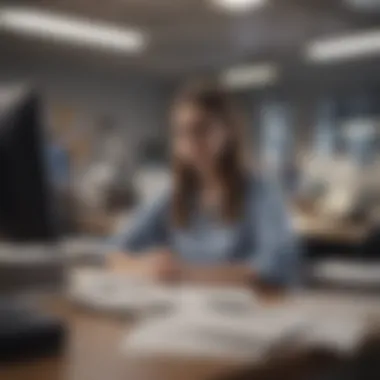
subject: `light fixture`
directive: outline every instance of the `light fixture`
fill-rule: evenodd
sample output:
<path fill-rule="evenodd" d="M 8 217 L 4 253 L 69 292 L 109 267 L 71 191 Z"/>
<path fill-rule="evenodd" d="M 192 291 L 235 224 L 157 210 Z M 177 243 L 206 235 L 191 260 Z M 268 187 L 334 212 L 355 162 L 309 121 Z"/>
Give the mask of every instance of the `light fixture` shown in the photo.
<path fill-rule="evenodd" d="M 146 46 L 146 38 L 142 32 L 133 28 L 123 27 L 102 23 L 89 19 L 83 19 L 72 17 L 37 9 L 16 7 L 5 7 L 0 9 L 0 30 L 57 41 L 64 42 L 80 46 L 86 46 L 98 49 L 109 50 L 124 53 L 133 53 L 141 51 Z"/>
<path fill-rule="evenodd" d="M 266 0 L 210 0 L 214 5 L 222 9 L 233 12 L 239 12 L 246 11 L 252 9 L 258 8 L 266 2 Z"/>
<path fill-rule="evenodd" d="M 276 65 L 272 63 L 262 63 L 258 64 L 239 66 L 228 69 L 221 74 L 220 78 L 221 84 L 231 89 L 241 89 L 259 87 L 264 87 L 275 83 L 278 77 L 278 69 Z"/>
<path fill-rule="evenodd" d="M 376 30 L 372 30 L 344 36 L 340 36 L 311 42 L 307 47 L 306 52 L 306 58 L 313 62 L 321 63 L 342 60 L 352 59 L 360 57 L 371 56 L 380 53 L 380 29 Z"/>
<path fill-rule="evenodd" d="M 344 1 L 349 7 L 359 11 L 380 11 L 380 1 L 378 0 L 344 0 Z"/>

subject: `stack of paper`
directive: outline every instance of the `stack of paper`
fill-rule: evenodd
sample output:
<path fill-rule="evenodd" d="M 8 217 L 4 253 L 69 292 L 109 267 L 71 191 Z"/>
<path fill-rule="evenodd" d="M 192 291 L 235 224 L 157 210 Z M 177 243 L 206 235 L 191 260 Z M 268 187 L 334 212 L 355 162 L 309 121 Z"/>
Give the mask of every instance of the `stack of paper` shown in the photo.
<path fill-rule="evenodd" d="M 376 314 L 380 317 L 380 301 L 352 295 L 343 296 L 342 294 L 301 292 L 290 295 L 284 302 L 269 307 L 261 304 L 251 291 L 240 288 L 225 288 L 187 285 L 165 286 L 137 278 L 127 278 L 121 275 L 92 271 L 86 272 L 82 271 L 71 276 L 69 294 L 75 301 L 98 310 L 130 314 L 135 313 L 142 318 L 133 331 L 128 333 L 122 343 L 124 352 L 130 356 L 155 356 L 159 355 L 200 356 L 254 360 L 277 346 L 291 345 L 322 346 L 339 350 L 351 351 L 356 347 L 367 330 L 369 317 Z"/>
<path fill-rule="evenodd" d="M 149 319 L 143 322 L 131 333 L 127 335 L 123 343 L 123 351 L 130 356 L 152 356 L 168 355 L 205 357 L 228 358 L 247 360 L 252 360 L 259 358 L 275 345 L 291 341 L 297 341 L 299 336 L 306 329 L 305 321 L 297 315 L 282 315 L 276 311 L 247 309 L 243 312 L 232 312 L 222 313 L 217 309 L 203 305 L 203 308 L 181 309 L 169 316 L 163 318 Z"/>
<path fill-rule="evenodd" d="M 298 297 L 289 297 L 288 301 L 275 306 L 267 307 L 257 303 L 251 307 L 244 307 L 228 308 L 223 312 L 221 308 L 215 306 L 219 301 L 213 301 L 211 296 L 206 302 L 200 301 L 204 294 L 193 295 L 199 302 L 191 303 L 187 293 L 183 294 L 183 307 L 179 307 L 169 315 L 146 320 L 139 324 L 131 334 L 126 335 L 123 344 L 123 351 L 130 356 L 154 356 L 169 355 L 242 359 L 252 361 L 271 351 L 277 347 L 301 346 L 306 347 L 322 347 L 342 352 L 350 352 L 356 348 L 369 328 L 369 316 L 374 310 L 367 303 L 339 297 L 320 297 L 315 294 L 305 293 Z M 228 303 L 228 296 L 223 302 Z"/>
<path fill-rule="evenodd" d="M 185 314 L 189 313 L 194 309 L 200 309 L 209 303 L 211 307 L 220 308 L 219 312 L 233 308 L 238 312 L 254 306 L 255 298 L 252 292 L 241 288 L 224 288 L 187 285 L 165 286 L 139 278 L 128 277 L 100 270 L 80 270 L 72 272 L 69 280 L 68 297 L 76 303 L 101 311 L 132 314 L 136 314 L 147 316 L 167 315 L 171 312 L 183 310 Z"/>

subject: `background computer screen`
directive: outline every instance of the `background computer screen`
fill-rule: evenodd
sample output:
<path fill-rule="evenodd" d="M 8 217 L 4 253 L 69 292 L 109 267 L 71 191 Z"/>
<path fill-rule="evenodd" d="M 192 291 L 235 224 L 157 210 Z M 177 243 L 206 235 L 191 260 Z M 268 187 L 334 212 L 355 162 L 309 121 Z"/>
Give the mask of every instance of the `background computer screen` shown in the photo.
<path fill-rule="evenodd" d="M 57 240 L 57 231 L 55 217 L 52 207 L 52 196 L 47 176 L 47 169 L 45 163 L 45 142 L 43 134 L 40 99 L 37 92 L 32 90 L 23 90 L 10 98 L 3 95 L 0 99 L 0 236 L 2 240 L 22 242 L 44 242 Z"/>

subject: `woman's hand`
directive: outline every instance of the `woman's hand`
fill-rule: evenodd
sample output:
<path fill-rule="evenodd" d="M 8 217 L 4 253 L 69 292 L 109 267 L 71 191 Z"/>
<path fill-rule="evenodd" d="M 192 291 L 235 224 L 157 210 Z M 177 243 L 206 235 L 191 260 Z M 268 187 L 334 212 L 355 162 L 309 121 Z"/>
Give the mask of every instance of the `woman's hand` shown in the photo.
<path fill-rule="evenodd" d="M 185 281 L 195 283 L 201 283 L 217 285 L 234 285 L 247 286 L 252 285 L 252 283 L 255 279 L 255 274 L 250 267 L 244 265 L 228 264 L 223 265 L 207 266 L 190 266 L 188 265 L 182 268 L 182 279 Z"/>
<path fill-rule="evenodd" d="M 180 266 L 173 253 L 164 249 L 158 249 L 151 252 L 148 252 L 138 257 L 134 257 L 125 253 L 119 253 L 111 254 L 107 263 L 110 270 L 115 272 L 128 274 L 159 281 L 170 281 L 178 279 L 180 275 Z"/>

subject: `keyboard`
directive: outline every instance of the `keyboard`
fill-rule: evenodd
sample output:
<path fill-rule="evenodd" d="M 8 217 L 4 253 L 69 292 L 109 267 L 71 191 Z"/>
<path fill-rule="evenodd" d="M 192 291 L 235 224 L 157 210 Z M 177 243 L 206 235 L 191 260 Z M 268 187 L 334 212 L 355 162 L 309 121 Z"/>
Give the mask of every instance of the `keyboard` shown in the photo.
<path fill-rule="evenodd" d="M 65 334 L 66 336 L 65 328 L 61 321 L 53 317 L 42 315 L 23 306 L 10 301 L 0 300 L 0 363 L 8 361 L 20 360 L 39 357 L 57 353 L 63 346 Z"/>
<path fill-rule="evenodd" d="M 32 265 L 37 264 L 63 262 L 63 256 L 59 247 L 57 244 L 35 244 L 27 243 L 23 244 L 11 243 L 0 243 L 0 263 L 3 264 Z"/>

